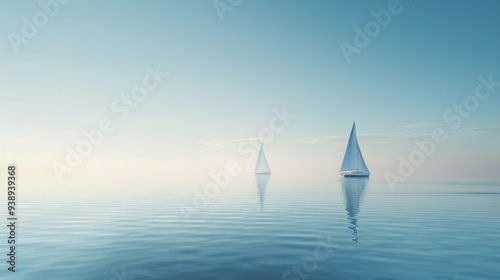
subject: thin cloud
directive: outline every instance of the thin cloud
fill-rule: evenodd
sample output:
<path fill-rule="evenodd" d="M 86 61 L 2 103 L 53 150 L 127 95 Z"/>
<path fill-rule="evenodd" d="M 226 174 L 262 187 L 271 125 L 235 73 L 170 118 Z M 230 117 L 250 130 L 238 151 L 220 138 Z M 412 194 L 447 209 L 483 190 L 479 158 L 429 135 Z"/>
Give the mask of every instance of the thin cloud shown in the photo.
<path fill-rule="evenodd" d="M 399 141 L 410 140 L 415 139 L 421 137 L 430 135 L 430 133 L 404 133 L 393 132 L 389 133 L 383 133 L 361 134 L 357 135 L 359 141 L 365 143 L 382 144 L 389 143 L 393 143 Z M 332 136 L 315 137 L 303 138 L 298 138 L 293 140 L 304 144 L 309 143 L 324 143 L 345 144 L 348 139 L 348 135 L 334 135 Z"/>
<path fill-rule="evenodd" d="M 428 137 L 432 136 L 432 132 L 424 133 L 392 132 L 385 133 L 357 134 L 358 140 L 363 143 L 376 144 L 389 144 L 418 139 L 424 137 Z M 302 144 L 327 143 L 333 143 L 339 145 L 345 145 L 350 134 L 344 135 L 337 135 L 313 137 L 308 137 L 291 139 L 291 141 L 298 142 Z M 482 127 L 445 131 L 444 134 L 457 134 L 482 135 L 500 133 L 500 126 L 492 126 L 488 127 Z M 261 138 L 255 137 L 250 137 L 246 138 L 205 141 L 200 144 L 213 147 L 218 146 L 228 146 L 247 141 L 262 140 Z M 423 124 L 418 124 L 410 125 L 413 127 L 438 127 L 437 123 L 426 126 Z"/>
<path fill-rule="evenodd" d="M 374 144 L 391 144 L 399 142 L 413 140 L 425 137 L 431 137 L 433 132 L 425 133 L 392 132 L 389 133 L 383 133 L 361 134 L 357 135 L 359 142 Z M 346 135 L 339 135 L 303 138 L 297 138 L 292 140 L 303 144 L 320 143 L 332 143 L 340 145 L 346 145 L 348 138 L 348 134 Z M 492 126 L 490 127 L 482 127 L 445 131 L 444 134 L 458 134 L 471 135 L 473 136 L 500 133 L 500 126 Z"/>
<path fill-rule="evenodd" d="M 238 143 L 251 140 L 261 140 L 260 138 L 254 137 L 250 137 L 248 138 L 233 139 L 223 140 L 217 140 L 201 142 L 203 145 L 210 146 L 229 146 Z"/>
<path fill-rule="evenodd" d="M 458 133 L 469 132 L 473 135 L 496 134 L 495 133 L 500 133 L 500 126 L 490 126 L 490 127 L 470 128 L 453 131 L 449 132 L 452 133 Z"/>
<path fill-rule="evenodd" d="M 345 141 L 347 140 L 347 136 L 343 135 L 336 135 L 334 136 L 312 137 L 304 138 L 300 138 L 292 139 L 292 141 L 297 141 L 303 143 L 312 143 L 331 142 L 338 142 Z"/>
<path fill-rule="evenodd" d="M 490 134 L 499 133 L 500 131 L 500 126 L 493 126 L 491 127 L 487 127 L 480 130 L 477 130 L 473 131 L 473 133 L 478 134 Z"/>
<path fill-rule="evenodd" d="M 453 125 L 452 123 L 446 122 L 438 122 L 434 123 L 418 123 L 402 126 L 402 128 L 423 128 L 440 127 L 444 127 Z"/>

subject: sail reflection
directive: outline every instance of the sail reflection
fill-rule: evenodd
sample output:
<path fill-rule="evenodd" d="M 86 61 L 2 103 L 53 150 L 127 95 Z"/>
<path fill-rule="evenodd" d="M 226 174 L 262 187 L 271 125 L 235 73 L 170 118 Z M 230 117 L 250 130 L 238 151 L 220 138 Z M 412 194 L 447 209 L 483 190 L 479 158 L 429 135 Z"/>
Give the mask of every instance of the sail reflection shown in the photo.
<path fill-rule="evenodd" d="M 266 189 L 269 181 L 270 175 L 271 174 L 255 174 L 257 191 L 258 193 L 260 207 L 261 211 L 263 211 L 265 196 Z"/>
<path fill-rule="evenodd" d="M 353 231 L 353 238 L 352 240 L 356 243 L 358 243 L 358 216 L 363 196 L 363 194 L 368 183 L 369 178 L 348 178 L 344 177 L 342 180 L 342 187 L 345 199 L 345 202 L 348 219 L 350 224 L 349 228 Z"/>

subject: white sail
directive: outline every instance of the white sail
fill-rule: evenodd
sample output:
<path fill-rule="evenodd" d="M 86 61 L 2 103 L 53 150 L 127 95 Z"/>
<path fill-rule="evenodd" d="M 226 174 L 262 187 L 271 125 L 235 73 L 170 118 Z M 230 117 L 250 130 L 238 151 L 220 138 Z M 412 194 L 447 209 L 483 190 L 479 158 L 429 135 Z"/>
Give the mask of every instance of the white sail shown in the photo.
<path fill-rule="evenodd" d="M 340 170 L 344 175 L 349 173 L 361 175 L 369 175 L 370 173 L 367 167 L 360 150 L 357 140 L 355 122 L 352 127 L 352 128 L 343 162 Z"/>
<path fill-rule="evenodd" d="M 261 146 L 255 169 L 255 173 L 267 174 L 271 173 L 270 169 L 269 167 L 264 153 L 263 144 L 261 144 Z"/>
<path fill-rule="evenodd" d="M 358 146 L 358 160 L 359 158 L 358 165 L 358 171 L 361 172 L 366 173 L 370 173 L 370 172 L 365 162 L 359 147 L 359 144 Z"/>

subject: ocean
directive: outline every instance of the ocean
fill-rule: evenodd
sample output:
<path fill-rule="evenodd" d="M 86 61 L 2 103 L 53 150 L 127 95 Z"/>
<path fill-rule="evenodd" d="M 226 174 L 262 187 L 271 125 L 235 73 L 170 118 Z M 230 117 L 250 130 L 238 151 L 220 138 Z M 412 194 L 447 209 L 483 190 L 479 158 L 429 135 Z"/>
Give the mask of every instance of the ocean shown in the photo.
<path fill-rule="evenodd" d="M 500 279 L 500 184 L 448 183 L 405 183 L 391 188 L 386 183 L 362 179 L 321 179 L 294 181 L 273 176 L 256 176 L 252 175 L 202 199 L 189 190 L 181 192 L 168 188 L 147 192 L 100 194 L 81 196 L 50 195 L 22 193 L 20 199 L 17 245 L 16 273 L 8 272 L 5 252 L 1 279 L 103 279 L 107 280 L 172 279 L 188 280 L 193 279 L 330 279 L 348 280 L 363 279 L 391 280 L 402 279 L 436 279 L 445 280 Z M 7 248 L 6 241 L 1 249 Z"/>

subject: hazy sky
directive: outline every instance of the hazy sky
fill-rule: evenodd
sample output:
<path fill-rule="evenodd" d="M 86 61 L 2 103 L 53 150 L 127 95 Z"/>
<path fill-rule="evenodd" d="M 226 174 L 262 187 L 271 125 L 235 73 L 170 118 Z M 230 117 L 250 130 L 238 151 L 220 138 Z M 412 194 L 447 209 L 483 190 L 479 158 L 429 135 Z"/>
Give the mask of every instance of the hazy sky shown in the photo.
<path fill-rule="evenodd" d="M 59 7 L 52 17 L 30 37 L 13 48 L 12 33 L 23 36 L 24 16 L 31 24 L 43 10 L 37 1 L 2 1 L 0 5 L 0 49 L 1 139 L 5 162 L 15 162 L 23 169 L 25 185 L 36 186 L 72 185 L 113 187 L 124 184 L 165 185 L 183 182 L 207 182 L 210 171 L 224 170 L 228 161 L 235 160 L 243 166 L 242 174 L 251 174 L 255 161 L 237 150 L 242 141 L 226 141 L 256 137 L 263 128 L 268 128 L 276 110 L 285 109 L 296 117 L 266 145 L 266 155 L 274 176 L 302 177 L 337 176 L 352 123 L 356 121 L 361 149 L 374 180 L 383 180 L 386 172 L 398 172 L 399 157 L 407 158 L 416 148 L 414 139 L 425 139 L 437 126 L 446 131 L 447 139 L 406 179 L 441 181 L 500 181 L 500 87 L 483 100 L 458 124 L 456 112 L 449 113 L 450 123 L 443 119 L 444 113 L 474 94 L 479 83 L 478 76 L 500 82 L 500 32 L 500 1 L 400 1 L 397 13 L 363 46 L 347 61 L 340 46 L 343 42 L 355 46 L 356 27 L 362 29 L 374 19 L 371 11 L 387 10 L 389 1 L 288 1 L 246 0 L 219 15 L 212 1 L 72 1 Z M 101 120 L 106 118 L 113 121 L 114 131 L 104 135 L 103 141 L 59 182 L 53 168 L 54 161 L 65 165 L 66 147 L 76 147 L 84 138 L 82 131 L 98 128 Z M 170 73 L 127 117 L 112 109 L 112 104 L 141 83 L 148 74 L 147 67 Z"/>

